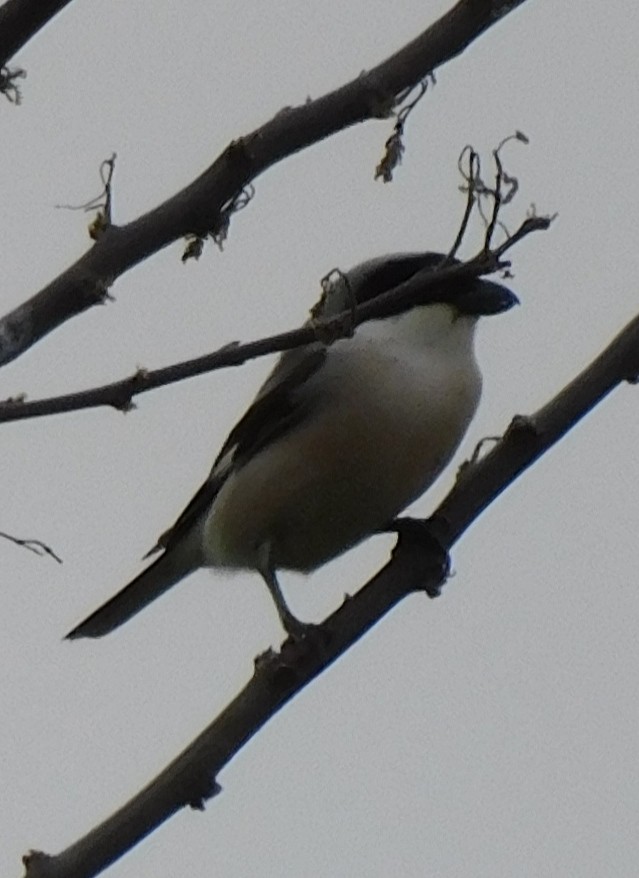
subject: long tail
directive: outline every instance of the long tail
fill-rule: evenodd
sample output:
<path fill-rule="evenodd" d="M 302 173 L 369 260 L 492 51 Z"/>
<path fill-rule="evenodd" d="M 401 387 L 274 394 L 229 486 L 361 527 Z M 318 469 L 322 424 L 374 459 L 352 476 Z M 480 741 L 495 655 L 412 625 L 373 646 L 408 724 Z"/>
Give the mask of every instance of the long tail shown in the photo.
<path fill-rule="evenodd" d="M 177 582 L 198 566 L 188 554 L 180 551 L 176 549 L 166 552 L 120 591 L 67 634 L 65 639 L 76 639 L 86 637 L 94 638 L 103 636 L 121 625 L 166 591 Z"/>

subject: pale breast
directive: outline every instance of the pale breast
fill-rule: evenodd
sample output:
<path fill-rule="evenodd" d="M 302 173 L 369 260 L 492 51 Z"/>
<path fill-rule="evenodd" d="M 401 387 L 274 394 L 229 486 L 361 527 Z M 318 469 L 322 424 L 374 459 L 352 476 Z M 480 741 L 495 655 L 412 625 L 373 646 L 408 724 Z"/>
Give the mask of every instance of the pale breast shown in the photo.
<path fill-rule="evenodd" d="M 318 377 L 330 391 L 310 418 L 256 456 L 229 479 L 218 496 L 206 526 L 206 541 L 212 565 L 254 567 L 256 547 L 268 541 L 275 567 L 309 571 L 337 555 L 387 523 L 430 486 L 454 453 L 475 411 L 480 391 L 480 378 L 473 358 L 455 358 L 454 368 L 449 357 L 432 350 L 407 352 L 404 348 L 361 343 L 357 349 L 347 348 L 348 362 L 339 363 L 339 349 L 325 373 Z"/>

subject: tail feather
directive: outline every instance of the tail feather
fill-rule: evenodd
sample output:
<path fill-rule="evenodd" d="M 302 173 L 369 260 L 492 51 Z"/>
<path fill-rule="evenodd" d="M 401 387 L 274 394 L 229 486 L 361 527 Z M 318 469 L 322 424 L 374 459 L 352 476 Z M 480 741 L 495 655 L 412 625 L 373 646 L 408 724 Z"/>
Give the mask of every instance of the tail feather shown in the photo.
<path fill-rule="evenodd" d="M 185 557 L 188 553 L 176 551 L 177 548 L 162 555 L 113 597 L 90 615 L 66 635 L 65 639 L 71 640 L 86 637 L 94 638 L 103 636 L 121 625 L 166 591 L 198 566 L 192 557 Z"/>

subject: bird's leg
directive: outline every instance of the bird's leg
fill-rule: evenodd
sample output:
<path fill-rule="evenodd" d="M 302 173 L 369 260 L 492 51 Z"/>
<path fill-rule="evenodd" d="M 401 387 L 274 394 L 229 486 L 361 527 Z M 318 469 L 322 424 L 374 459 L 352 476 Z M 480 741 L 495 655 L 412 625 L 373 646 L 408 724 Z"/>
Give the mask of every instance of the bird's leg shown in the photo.
<path fill-rule="evenodd" d="M 258 570 L 268 588 L 277 610 L 281 622 L 288 635 L 295 640 L 301 640 L 314 626 L 304 623 L 295 617 L 289 609 L 286 602 L 270 559 L 271 552 L 270 546 L 267 542 L 258 549 Z"/>

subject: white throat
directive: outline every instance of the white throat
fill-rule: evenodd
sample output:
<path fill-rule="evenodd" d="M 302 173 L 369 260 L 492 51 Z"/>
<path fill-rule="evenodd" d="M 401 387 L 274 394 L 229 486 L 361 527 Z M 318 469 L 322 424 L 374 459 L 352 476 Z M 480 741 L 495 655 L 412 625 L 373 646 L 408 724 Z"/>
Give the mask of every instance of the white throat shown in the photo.
<path fill-rule="evenodd" d="M 461 314 L 448 304 L 434 304 L 414 308 L 407 312 L 382 319 L 369 321 L 359 327 L 356 334 L 362 339 L 383 343 L 391 343 L 400 344 L 406 348 L 431 349 L 445 348 L 450 356 L 465 359 L 469 357 L 474 359 L 473 347 L 477 317 Z"/>

